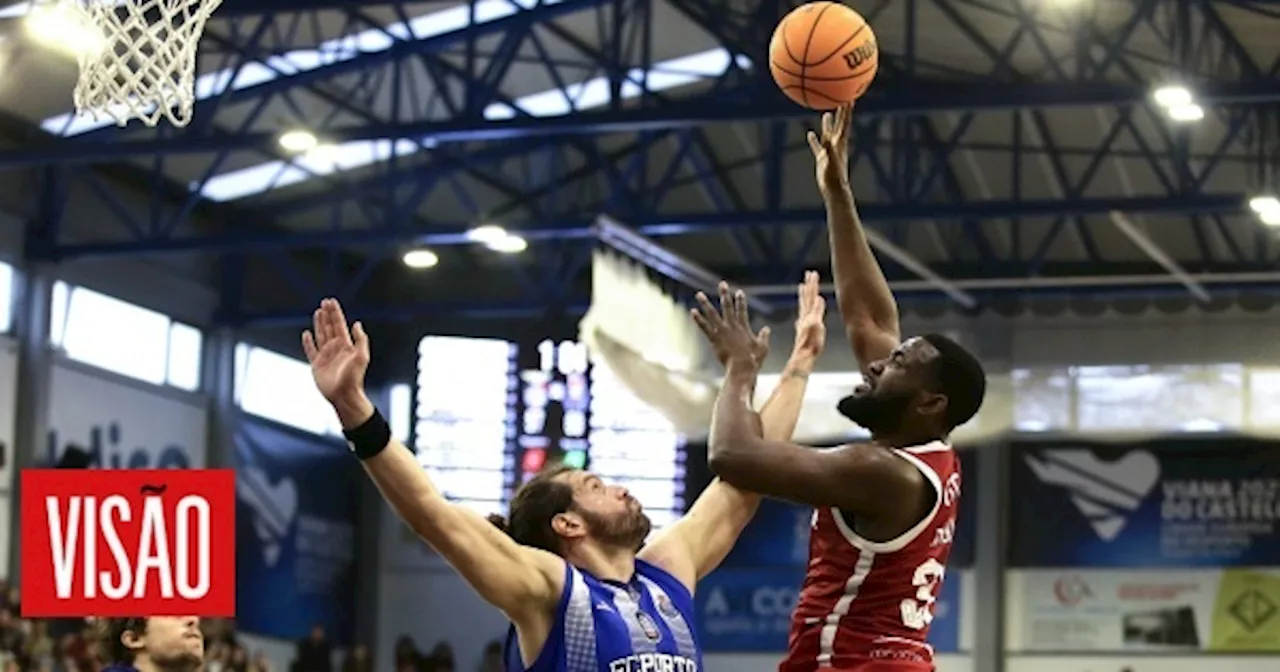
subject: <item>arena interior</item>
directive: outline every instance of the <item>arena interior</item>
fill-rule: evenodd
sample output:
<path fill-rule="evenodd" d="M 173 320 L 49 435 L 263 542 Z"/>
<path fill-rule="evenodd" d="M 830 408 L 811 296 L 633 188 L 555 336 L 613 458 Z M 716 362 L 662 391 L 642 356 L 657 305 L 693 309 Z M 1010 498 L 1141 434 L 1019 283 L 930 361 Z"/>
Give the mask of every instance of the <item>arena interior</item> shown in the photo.
<path fill-rule="evenodd" d="M 554 459 L 588 467 L 632 489 L 660 524 L 677 516 L 710 478 L 705 462 L 707 395 L 719 372 L 686 316 L 692 295 L 724 279 L 749 291 L 755 318 L 775 327 L 766 393 L 785 358 L 801 271 L 831 272 L 824 213 L 805 136 L 819 117 L 782 97 L 767 68 L 770 33 L 794 3 L 771 0 L 492 0 L 388 3 L 347 0 L 223 0 L 199 43 L 191 124 L 126 125 L 71 114 L 78 52 L 95 38 L 47 7 L 2 0 L 0 11 L 0 435 L 7 577 L 20 575 L 15 474 L 83 453 L 93 467 L 234 467 L 237 471 L 237 635 L 216 624 L 209 668 L 274 672 L 491 670 L 505 623 L 393 517 L 339 441 L 335 418 L 314 389 L 297 340 L 319 298 L 333 295 L 369 327 L 374 355 L 370 382 L 394 428 L 450 497 L 486 512 L 501 511 L 520 480 Z M 930 635 L 942 672 L 1248 672 L 1274 670 L 1280 653 L 1280 399 L 1280 3 L 1273 0 L 845 0 L 871 23 L 879 44 L 879 75 L 855 108 L 851 177 L 868 233 L 900 304 L 905 333 L 946 332 L 981 354 L 992 379 L 986 405 L 955 439 L 966 455 L 963 522 Z M 699 626 L 709 672 L 772 671 L 785 646 L 787 617 L 803 567 L 808 511 L 770 503 L 729 560 L 699 588 Z M 95 654 L 76 628 L 22 620 L 12 591 L 0 627 L 6 670 L 85 669 Z M 859 436 L 833 408 L 860 376 L 834 314 L 830 338 L 800 419 L 799 440 L 829 446 Z M 298 644 L 319 626 L 326 643 Z"/>

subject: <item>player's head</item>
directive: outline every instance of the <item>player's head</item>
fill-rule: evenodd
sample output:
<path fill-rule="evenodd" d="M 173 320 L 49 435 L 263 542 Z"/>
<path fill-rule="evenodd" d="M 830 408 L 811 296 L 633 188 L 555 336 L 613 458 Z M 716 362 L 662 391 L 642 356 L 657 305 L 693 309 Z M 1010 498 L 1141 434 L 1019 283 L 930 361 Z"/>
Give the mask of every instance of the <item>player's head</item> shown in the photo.
<path fill-rule="evenodd" d="M 974 356 L 953 340 L 940 334 L 929 334 L 904 341 L 886 358 L 868 365 L 867 380 L 839 403 L 838 409 L 843 415 L 875 434 L 890 435 L 908 430 L 928 433 L 931 438 L 940 438 L 970 419 L 977 413 L 985 395 L 986 379 L 982 366 Z"/>
<path fill-rule="evenodd" d="M 490 517 L 493 522 L 503 528 L 519 543 L 563 555 L 584 544 L 590 544 L 633 551 L 638 550 L 651 529 L 651 523 L 638 501 L 622 486 L 605 484 L 598 476 L 586 471 L 565 466 L 555 466 L 541 472 L 518 489 L 512 499 L 508 518 Z"/>
<path fill-rule="evenodd" d="M 149 617 L 99 619 L 98 624 L 101 650 L 108 663 L 117 666 L 130 666 L 146 672 L 153 670 L 193 671 L 201 667 L 204 657 L 204 641 L 199 618 L 194 616 L 153 616 Z"/>

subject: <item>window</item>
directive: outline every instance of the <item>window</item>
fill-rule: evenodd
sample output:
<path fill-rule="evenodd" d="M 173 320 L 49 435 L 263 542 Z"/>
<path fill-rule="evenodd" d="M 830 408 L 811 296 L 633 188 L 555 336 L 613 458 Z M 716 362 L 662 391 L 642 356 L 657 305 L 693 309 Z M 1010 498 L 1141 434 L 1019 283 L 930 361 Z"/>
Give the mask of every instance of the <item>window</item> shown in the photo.
<path fill-rule="evenodd" d="M 1059 369 L 1016 369 L 1011 372 L 1013 395 L 1013 420 L 1016 431 L 1034 432 L 1064 430 L 1071 427 L 1072 391 L 1074 382 L 1069 370 Z"/>
<path fill-rule="evenodd" d="M 1167 430 L 1198 431 L 1215 431 L 1243 426 L 1244 366 L 1237 364 L 1149 366 L 1148 365 L 1079 367 L 1075 369 L 1077 392 L 1077 430 L 1082 431 Z"/>
<path fill-rule="evenodd" d="M 420 342 L 418 353 L 417 401 L 415 410 L 414 447 L 418 461 L 447 498 L 484 514 L 506 510 L 508 488 L 514 477 L 514 458 L 507 446 L 515 433 L 514 396 L 516 385 L 515 345 L 503 340 L 428 336 Z"/>
<path fill-rule="evenodd" d="M 202 333 L 196 328 L 175 322 L 164 314 L 81 287 L 69 285 L 60 281 L 55 283 L 51 299 L 50 342 L 72 360 L 99 367 L 118 374 L 159 385 L 169 385 L 191 391 L 198 390 L 202 351 Z"/>
<path fill-rule="evenodd" d="M 409 384 L 395 384 L 389 390 L 389 416 L 388 421 L 394 438 L 408 445 L 410 438 L 412 419 L 412 390 Z"/>
<path fill-rule="evenodd" d="M 336 415 L 317 390 L 312 379 L 309 365 L 304 361 L 292 358 L 258 347 L 240 343 L 236 348 L 235 401 L 245 412 L 302 430 L 318 434 L 341 435 L 341 427 Z"/>
<path fill-rule="evenodd" d="M 8 264 L 0 263 L 0 333 L 11 331 L 13 316 L 14 282 L 14 268 Z"/>
<path fill-rule="evenodd" d="M 1280 426 L 1280 368 L 1261 367 L 1250 370 L 1248 390 L 1249 400 L 1249 423 L 1251 427 L 1273 429 Z"/>

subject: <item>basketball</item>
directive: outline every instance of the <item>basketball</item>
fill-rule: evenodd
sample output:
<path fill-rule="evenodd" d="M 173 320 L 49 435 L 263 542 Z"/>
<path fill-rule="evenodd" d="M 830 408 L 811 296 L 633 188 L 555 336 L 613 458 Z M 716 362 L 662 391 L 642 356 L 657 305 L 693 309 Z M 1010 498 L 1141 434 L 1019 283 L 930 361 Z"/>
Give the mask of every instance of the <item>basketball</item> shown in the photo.
<path fill-rule="evenodd" d="M 875 76 L 878 68 L 878 48 L 873 31 L 862 16 L 852 9 L 837 2 L 820 1 L 802 5 L 786 15 L 775 30 L 769 48 L 770 70 L 775 81 L 787 97 L 805 107 L 816 110 L 829 110 L 853 101 L 864 93 Z"/>

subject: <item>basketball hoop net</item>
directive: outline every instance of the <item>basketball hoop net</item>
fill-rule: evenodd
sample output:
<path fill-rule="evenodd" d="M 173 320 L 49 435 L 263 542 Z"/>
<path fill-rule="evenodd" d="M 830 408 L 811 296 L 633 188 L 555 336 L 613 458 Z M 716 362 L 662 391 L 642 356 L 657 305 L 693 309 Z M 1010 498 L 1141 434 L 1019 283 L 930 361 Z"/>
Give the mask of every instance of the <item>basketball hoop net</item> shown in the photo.
<path fill-rule="evenodd" d="M 179 128 L 191 122 L 195 95 L 195 59 L 198 43 L 208 19 L 223 0 L 39 0 L 31 10 L 60 12 L 60 20 L 75 23 L 86 38 L 75 47 L 80 73 L 74 92 L 74 103 L 77 114 L 89 113 L 96 120 L 111 118 L 121 127 L 136 118 L 152 128 L 163 118 Z"/>

